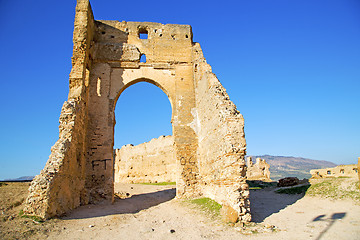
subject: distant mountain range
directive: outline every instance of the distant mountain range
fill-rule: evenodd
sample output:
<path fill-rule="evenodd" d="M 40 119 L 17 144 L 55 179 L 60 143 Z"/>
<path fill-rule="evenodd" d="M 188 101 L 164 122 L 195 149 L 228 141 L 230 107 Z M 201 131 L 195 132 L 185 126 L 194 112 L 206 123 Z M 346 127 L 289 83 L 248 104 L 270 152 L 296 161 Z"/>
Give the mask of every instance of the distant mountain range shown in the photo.
<path fill-rule="evenodd" d="M 18 178 L 12 179 L 4 179 L 3 182 L 20 182 L 33 181 L 31 180 L 35 177 L 33 176 L 23 176 Z"/>
<path fill-rule="evenodd" d="M 273 180 L 277 180 L 281 178 L 288 177 L 296 177 L 300 179 L 307 178 L 311 178 L 310 170 L 312 169 L 329 168 L 337 166 L 337 165 L 331 162 L 322 160 L 314 160 L 305 158 L 288 156 L 277 156 L 263 155 L 261 156 L 253 156 L 253 161 L 258 157 L 266 160 L 266 161 L 270 166 L 270 178 Z"/>

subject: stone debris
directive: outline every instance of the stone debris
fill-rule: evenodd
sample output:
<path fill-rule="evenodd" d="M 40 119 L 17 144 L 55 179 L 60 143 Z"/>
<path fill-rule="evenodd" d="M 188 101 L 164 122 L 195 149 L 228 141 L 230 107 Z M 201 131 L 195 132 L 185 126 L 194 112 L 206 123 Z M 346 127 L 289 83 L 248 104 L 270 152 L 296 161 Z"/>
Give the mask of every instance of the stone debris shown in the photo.
<path fill-rule="evenodd" d="M 114 196 L 121 198 L 119 199 L 124 199 L 129 198 L 133 195 L 129 194 L 131 193 L 120 191 L 117 192 L 116 193 L 115 191 Z"/>
<path fill-rule="evenodd" d="M 221 209 L 220 210 L 220 215 L 223 221 L 223 222 L 230 223 L 236 223 L 238 220 L 238 215 L 236 211 L 231 207 L 227 205 L 223 205 Z"/>
<path fill-rule="evenodd" d="M 284 187 L 298 185 L 300 182 L 298 178 L 296 177 L 288 177 L 280 179 L 279 178 L 277 186 L 280 187 Z"/>
<path fill-rule="evenodd" d="M 234 228 L 238 231 L 245 235 L 249 235 L 261 233 L 270 233 L 278 231 L 280 231 L 281 230 L 276 227 L 277 226 L 265 224 L 267 225 L 265 225 L 260 223 L 249 222 L 251 223 L 242 224 L 244 223 L 239 223 L 235 224 Z"/>

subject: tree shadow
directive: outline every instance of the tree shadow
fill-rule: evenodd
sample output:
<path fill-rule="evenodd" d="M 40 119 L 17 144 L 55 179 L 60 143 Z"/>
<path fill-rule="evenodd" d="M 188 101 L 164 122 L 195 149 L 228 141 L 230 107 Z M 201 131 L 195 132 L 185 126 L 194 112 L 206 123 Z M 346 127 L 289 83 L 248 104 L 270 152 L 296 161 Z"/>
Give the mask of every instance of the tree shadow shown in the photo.
<path fill-rule="evenodd" d="M 250 206 L 252 217 L 252 221 L 256 223 L 264 222 L 264 219 L 275 213 L 276 213 L 290 205 L 294 204 L 296 202 L 300 199 L 304 197 L 305 193 L 297 194 L 281 194 L 274 192 L 275 187 L 270 187 L 262 189 L 250 189 Z"/>
<path fill-rule="evenodd" d="M 80 219 L 89 218 L 100 217 L 119 214 L 133 214 L 160 204 L 172 200 L 176 195 L 176 188 L 164 190 L 148 193 L 132 195 L 131 197 L 123 199 L 115 199 L 114 204 L 106 201 L 98 204 L 93 204 L 82 206 L 74 210 L 61 218 L 65 220 L 74 219 Z"/>

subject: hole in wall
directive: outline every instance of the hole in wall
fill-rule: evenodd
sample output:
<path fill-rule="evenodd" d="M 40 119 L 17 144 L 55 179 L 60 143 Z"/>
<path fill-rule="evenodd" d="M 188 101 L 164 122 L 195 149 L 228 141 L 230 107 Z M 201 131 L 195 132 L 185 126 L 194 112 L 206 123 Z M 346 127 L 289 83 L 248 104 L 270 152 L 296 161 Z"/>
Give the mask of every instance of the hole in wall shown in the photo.
<path fill-rule="evenodd" d="M 188 35 L 185 35 L 186 38 L 188 38 Z"/>
<path fill-rule="evenodd" d="M 104 31 L 101 32 L 103 35 L 107 33 Z"/>
<path fill-rule="evenodd" d="M 142 54 L 140 58 L 140 62 L 142 63 L 146 63 L 146 55 L 144 54 Z"/>
<path fill-rule="evenodd" d="M 148 39 L 148 34 L 140 33 L 139 36 L 140 39 Z"/>
<path fill-rule="evenodd" d="M 139 28 L 138 37 L 141 39 L 148 39 L 148 30 L 145 28 Z"/>

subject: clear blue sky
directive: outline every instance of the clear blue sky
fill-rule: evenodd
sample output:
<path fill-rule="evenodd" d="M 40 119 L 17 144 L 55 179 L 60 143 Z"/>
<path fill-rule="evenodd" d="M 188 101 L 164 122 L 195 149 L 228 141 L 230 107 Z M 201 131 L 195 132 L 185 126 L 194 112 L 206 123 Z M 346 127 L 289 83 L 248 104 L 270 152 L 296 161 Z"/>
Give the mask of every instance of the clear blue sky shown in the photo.
<path fill-rule="evenodd" d="M 339 164 L 355 163 L 360 155 L 360 0 L 322 0 L 192 1 L 135 1 L 91 0 L 95 19 L 127 21 L 144 21 L 193 25 L 194 40 L 201 44 L 206 59 L 245 119 L 245 130 L 249 155 L 267 154 L 304 157 L 321 160 L 327 160 Z M 0 65 L 1 71 L 0 164 L 0 179 L 38 174 L 47 161 L 51 147 L 58 138 L 58 119 L 63 102 L 67 100 L 68 78 L 71 68 L 73 22 L 75 11 L 75 1 L 15 0 L 0 0 Z M 171 111 L 170 104 L 165 94 L 155 86 L 139 83 L 125 90 L 117 103 L 116 147 L 129 143 L 137 144 L 158 136 L 171 134 Z"/>

